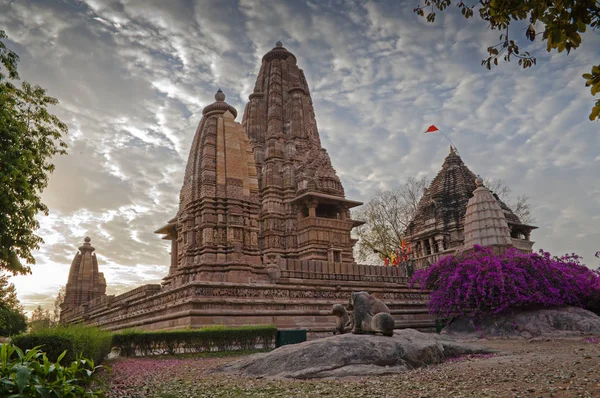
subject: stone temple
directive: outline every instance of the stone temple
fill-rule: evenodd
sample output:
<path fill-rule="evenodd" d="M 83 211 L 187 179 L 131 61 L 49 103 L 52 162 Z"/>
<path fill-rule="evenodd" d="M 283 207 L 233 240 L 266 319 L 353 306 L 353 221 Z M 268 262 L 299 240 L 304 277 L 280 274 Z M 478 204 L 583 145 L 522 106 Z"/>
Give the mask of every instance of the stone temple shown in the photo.
<path fill-rule="evenodd" d="M 63 309 L 87 305 L 87 303 L 97 298 L 105 297 L 106 291 L 106 282 L 103 273 L 99 273 L 98 262 L 94 252 L 95 248 L 91 244 L 91 238 L 85 237 L 83 245 L 79 249 L 75 256 L 70 269 L 68 280 L 65 291 L 65 298 L 62 305 Z"/>
<path fill-rule="evenodd" d="M 134 327 L 151 330 L 196 327 L 213 324 L 237 325 L 250 324 L 273 324 L 280 328 L 303 328 L 311 332 L 333 330 L 332 304 L 345 303 L 351 292 L 366 290 L 387 303 L 398 327 L 432 328 L 434 324 L 425 307 L 429 295 L 408 287 L 408 280 L 399 268 L 356 264 L 353 255 L 352 228 L 361 224 L 350 217 L 350 209 L 362 203 L 346 199 L 343 187 L 326 150 L 321 145 L 308 83 L 293 54 L 277 42 L 277 46 L 264 55 L 254 89 L 245 108 L 241 123 L 236 122 L 238 111 L 227 103 L 224 93 L 219 90 L 215 96 L 215 102 L 205 107 L 193 140 L 184 177 L 177 214 L 156 232 L 171 242 L 171 254 L 168 274 L 161 285 L 145 285 L 118 296 L 105 296 L 97 266 L 91 270 L 99 287 L 89 283 L 72 284 L 67 297 L 85 297 L 91 300 L 84 304 L 79 300 L 65 302 L 61 316 L 62 323 L 86 322 L 110 330 L 116 330 Z M 74 261 L 71 274 L 82 268 Z"/>
<path fill-rule="evenodd" d="M 483 186 L 483 181 L 468 168 L 452 147 L 450 153 L 445 159 L 441 169 L 426 190 L 418 204 L 416 213 L 405 232 L 405 239 L 414 255 L 415 269 L 423 269 L 436 262 L 443 256 L 471 248 L 475 244 L 495 247 L 501 250 L 508 247 L 514 247 L 521 251 L 531 253 L 533 243 L 530 239 L 532 230 L 538 228 L 522 223 L 517 215 L 496 195 Z"/>

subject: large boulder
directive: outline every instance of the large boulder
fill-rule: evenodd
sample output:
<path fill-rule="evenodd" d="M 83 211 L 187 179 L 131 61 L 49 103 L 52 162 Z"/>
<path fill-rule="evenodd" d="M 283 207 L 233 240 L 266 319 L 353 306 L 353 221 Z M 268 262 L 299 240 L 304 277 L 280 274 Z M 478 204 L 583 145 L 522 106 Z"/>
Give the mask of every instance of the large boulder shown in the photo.
<path fill-rule="evenodd" d="M 586 334 L 600 334 L 600 317 L 592 312 L 578 307 L 562 307 L 536 310 L 521 311 L 510 314 L 502 314 L 480 320 L 469 318 L 458 318 L 454 320 L 442 330 L 442 335 L 465 337 L 521 337 L 528 338 L 544 336 L 551 337 L 565 337 Z"/>
<path fill-rule="evenodd" d="M 293 345 L 284 346 L 268 353 L 254 355 L 217 369 L 218 372 L 229 372 L 247 376 L 262 377 L 292 378 L 301 379 L 392 374 L 409 370 L 422 366 L 440 363 L 449 358 L 467 354 L 485 354 L 494 352 L 494 350 L 484 347 L 448 340 L 436 334 L 428 334 L 409 329 L 398 331 L 391 337 L 375 335 L 361 335 L 347 334 L 324 338 Z"/>

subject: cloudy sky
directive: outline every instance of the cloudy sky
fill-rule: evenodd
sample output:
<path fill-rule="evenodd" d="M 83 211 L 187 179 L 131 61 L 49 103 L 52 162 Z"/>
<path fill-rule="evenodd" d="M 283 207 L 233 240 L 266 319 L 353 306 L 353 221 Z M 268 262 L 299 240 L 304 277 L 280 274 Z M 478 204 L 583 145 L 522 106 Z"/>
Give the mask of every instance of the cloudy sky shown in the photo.
<path fill-rule="evenodd" d="M 429 124 L 436 124 L 454 141 L 469 168 L 486 178 L 504 179 L 516 194 L 530 196 L 538 229 L 532 234 L 537 246 L 557 254 L 574 251 L 582 255 L 589 266 L 598 265 L 593 253 L 600 248 L 600 123 L 587 120 L 593 100 L 581 77 L 600 61 L 600 33 L 586 33 L 582 47 L 571 54 L 546 54 L 544 43 L 522 44 L 538 57 L 538 66 L 524 71 L 514 62 L 488 71 L 480 66 L 488 45 L 496 44 L 499 34 L 487 32 L 483 21 L 463 19 L 457 11 L 441 14 L 433 25 L 412 13 L 416 1 L 310 0 L 305 1 L 229 0 L 217 1 L 153 0 L 0 0 L 0 28 L 9 34 L 8 46 L 20 54 L 20 78 L 40 85 L 61 102 L 53 111 L 69 125 L 69 155 L 56 158 L 56 169 L 43 196 L 51 215 L 40 218 L 45 243 L 37 253 L 32 275 L 12 278 L 28 311 L 38 304 L 49 305 L 59 288 L 66 283 L 70 263 L 85 235 L 90 235 L 108 284 L 108 294 L 120 293 L 144 283 L 157 282 L 168 272 L 168 244 L 152 232 L 175 214 L 188 151 L 203 107 L 211 102 L 219 86 L 240 115 L 254 84 L 262 55 L 279 40 L 296 55 L 310 85 L 321 137 L 350 199 L 367 200 L 376 190 L 394 187 L 412 176 L 434 177 L 448 151 L 448 143 L 439 134 L 422 134 Z M 524 38 L 524 29 L 515 26 L 515 36 Z"/>

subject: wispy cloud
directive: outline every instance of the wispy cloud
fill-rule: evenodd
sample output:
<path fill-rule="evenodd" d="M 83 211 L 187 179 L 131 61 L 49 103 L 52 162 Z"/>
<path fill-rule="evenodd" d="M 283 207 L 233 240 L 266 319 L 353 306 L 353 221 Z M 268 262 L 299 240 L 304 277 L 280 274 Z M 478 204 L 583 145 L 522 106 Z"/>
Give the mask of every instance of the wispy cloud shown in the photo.
<path fill-rule="evenodd" d="M 528 45 L 541 62 L 534 69 L 523 71 L 516 65 L 504 65 L 489 72 L 479 66 L 488 45 L 498 38 L 482 24 L 465 20 L 455 12 L 444 13 L 433 25 L 414 15 L 410 5 L 395 1 L 279 1 L 251 0 L 229 1 L 50 1 L 32 0 L 0 3 L 0 25 L 10 35 L 9 45 L 21 55 L 20 73 L 23 79 L 42 85 L 62 103 L 53 110 L 70 126 L 68 156 L 55 159 L 57 167 L 43 196 L 52 213 L 40 218 L 44 241 L 31 276 L 14 278 L 20 297 L 29 310 L 39 303 L 47 304 L 65 282 L 72 258 L 85 235 L 91 236 L 108 283 L 108 293 L 120 293 L 141 283 L 158 282 L 168 269 L 169 245 L 151 232 L 174 215 L 188 152 L 203 106 L 213 101 L 214 92 L 220 86 L 240 114 L 253 87 L 262 55 L 279 40 L 297 56 L 310 84 L 322 141 L 326 147 L 351 199 L 367 200 L 376 189 L 389 188 L 414 175 L 434 176 L 448 151 L 444 137 L 421 133 L 432 122 L 449 133 L 471 170 L 486 177 L 506 179 L 516 193 L 531 196 L 540 229 L 533 234 L 538 246 L 556 253 L 577 251 L 592 265 L 600 236 L 597 226 L 600 219 L 600 125 L 586 121 L 592 100 L 580 77 L 600 57 L 600 36 L 588 33 L 581 48 L 569 55 L 547 55 L 539 41 Z"/>

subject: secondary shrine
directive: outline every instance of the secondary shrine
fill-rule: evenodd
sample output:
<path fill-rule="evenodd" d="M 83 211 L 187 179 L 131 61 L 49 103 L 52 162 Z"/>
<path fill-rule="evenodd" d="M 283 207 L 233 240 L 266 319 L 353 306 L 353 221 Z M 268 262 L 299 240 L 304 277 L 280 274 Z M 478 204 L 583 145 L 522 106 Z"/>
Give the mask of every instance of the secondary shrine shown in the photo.
<path fill-rule="evenodd" d="M 415 269 L 422 269 L 437 261 L 443 256 L 462 250 L 467 250 L 476 244 L 487 246 L 495 246 L 500 250 L 507 247 L 513 247 L 525 252 L 532 252 L 531 231 L 538 227 L 522 223 L 519 218 L 500 198 L 485 187 L 482 179 L 475 175 L 465 164 L 454 148 L 450 147 L 450 154 L 445 159 L 441 169 L 424 193 L 418 204 L 416 213 L 405 232 L 405 241 L 410 248 Z"/>

